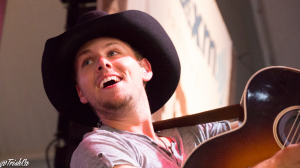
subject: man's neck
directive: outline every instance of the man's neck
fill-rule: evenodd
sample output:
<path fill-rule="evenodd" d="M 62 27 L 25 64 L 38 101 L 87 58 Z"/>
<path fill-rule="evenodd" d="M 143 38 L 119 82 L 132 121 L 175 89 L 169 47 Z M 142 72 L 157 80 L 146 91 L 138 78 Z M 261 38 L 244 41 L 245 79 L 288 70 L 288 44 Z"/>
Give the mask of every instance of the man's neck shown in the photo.
<path fill-rule="evenodd" d="M 132 116 L 125 117 L 120 120 L 110 120 L 102 118 L 101 121 L 106 125 L 113 128 L 131 132 L 136 133 L 143 134 L 148 136 L 153 139 L 157 139 L 155 137 L 155 133 L 153 128 L 151 116 L 151 114 L 149 111 L 149 115 L 141 117 L 135 116 L 135 117 L 131 115 Z"/>
<path fill-rule="evenodd" d="M 103 116 L 100 115 L 100 116 L 102 123 L 113 128 L 114 128 L 126 131 L 137 133 L 146 135 L 155 140 L 156 138 L 152 122 L 151 112 L 149 106 L 148 101 L 146 101 L 146 103 L 141 102 L 140 101 L 139 106 L 133 106 L 135 107 L 130 106 L 124 109 L 121 109 L 127 111 L 126 115 L 120 118 L 108 119 Z"/>

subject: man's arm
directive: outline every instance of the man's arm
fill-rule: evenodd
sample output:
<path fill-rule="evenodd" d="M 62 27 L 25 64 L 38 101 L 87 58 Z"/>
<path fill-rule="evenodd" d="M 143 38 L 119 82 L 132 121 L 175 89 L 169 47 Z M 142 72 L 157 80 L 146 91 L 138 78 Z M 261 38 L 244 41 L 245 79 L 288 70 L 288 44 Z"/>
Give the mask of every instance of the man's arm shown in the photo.
<path fill-rule="evenodd" d="M 231 122 L 230 125 L 231 129 L 234 129 L 240 126 L 239 125 L 238 123 L 240 122 L 236 121 L 233 121 L 235 122 Z"/>
<path fill-rule="evenodd" d="M 256 165 L 254 168 L 271 168 L 269 167 L 276 168 L 296 168 L 300 168 L 300 143 L 296 144 L 290 145 L 285 148 L 284 149 L 279 151 L 272 157 Z M 235 121 L 230 123 L 231 129 L 234 129 L 238 127 L 238 121 Z"/>
<path fill-rule="evenodd" d="M 255 166 L 254 168 L 268 168 L 272 167 L 273 168 L 299 168 L 300 166 L 300 143 L 296 144 L 293 144 L 288 146 L 282 150 L 279 151 L 272 157 L 271 158 L 264 161 Z"/>

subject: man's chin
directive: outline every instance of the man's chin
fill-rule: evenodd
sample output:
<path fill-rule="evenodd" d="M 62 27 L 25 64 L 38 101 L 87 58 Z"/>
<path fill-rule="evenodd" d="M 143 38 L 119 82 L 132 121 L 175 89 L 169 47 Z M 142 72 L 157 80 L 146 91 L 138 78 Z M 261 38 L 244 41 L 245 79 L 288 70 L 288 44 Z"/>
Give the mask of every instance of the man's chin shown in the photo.
<path fill-rule="evenodd" d="M 127 114 L 126 113 L 125 107 L 127 107 L 129 103 L 132 99 L 132 97 L 127 97 L 126 99 L 118 100 L 119 101 L 113 100 L 115 101 L 110 101 L 102 102 L 100 106 L 101 107 L 96 110 L 99 112 L 101 116 L 105 117 L 107 119 L 116 119 L 122 117 L 123 117 Z"/>
<path fill-rule="evenodd" d="M 118 111 L 128 104 L 128 102 L 126 101 L 116 101 L 112 102 L 107 102 L 103 103 L 102 107 L 106 110 L 109 111 Z"/>

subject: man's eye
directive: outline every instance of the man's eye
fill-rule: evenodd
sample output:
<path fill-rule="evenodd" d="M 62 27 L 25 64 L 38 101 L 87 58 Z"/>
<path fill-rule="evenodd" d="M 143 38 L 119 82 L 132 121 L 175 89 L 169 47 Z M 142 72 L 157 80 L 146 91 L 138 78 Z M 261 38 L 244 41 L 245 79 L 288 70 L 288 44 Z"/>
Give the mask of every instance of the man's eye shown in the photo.
<path fill-rule="evenodd" d="M 109 52 L 108 56 L 109 54 L 109 56 L 113 56 L 119 53 L 116 53 L 118 52 L 113 51 Z"/>
<path fill-rule="evenodd" d="M 90 60 L 86 60 L 83 62 L 83 66 L 86 66 L 92 63 L 94 61 Z"/>

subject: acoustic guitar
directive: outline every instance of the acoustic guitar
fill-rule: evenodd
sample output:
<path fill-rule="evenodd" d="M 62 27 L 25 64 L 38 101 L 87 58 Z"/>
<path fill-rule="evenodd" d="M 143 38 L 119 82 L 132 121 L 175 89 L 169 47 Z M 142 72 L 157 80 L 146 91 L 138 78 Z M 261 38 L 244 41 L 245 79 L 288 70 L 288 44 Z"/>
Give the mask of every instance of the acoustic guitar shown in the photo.
<path fill-rule="evenodd" d="M 214 137 L 198 146 L 190 155 L 184 164 L 183 168 L 244 168 L 253 166 L 262 161 L 271 157 L 279 150 L 290 144 L 294 144 L 300 142 L 300 118 L 299 114 L 300 106 L 300 70 L 284 67 L 269 67 L 259 71 L 250 78 L 245 88 L 241 103 L 244 110 L 243 114 L 239 116 L 240 126 L 236 129 L 227 132 Z"/>

